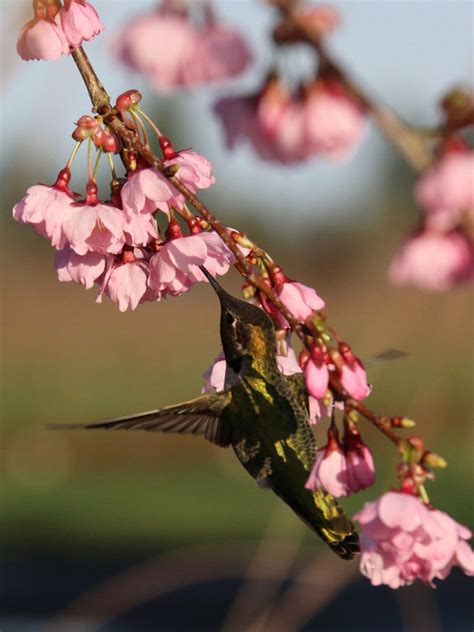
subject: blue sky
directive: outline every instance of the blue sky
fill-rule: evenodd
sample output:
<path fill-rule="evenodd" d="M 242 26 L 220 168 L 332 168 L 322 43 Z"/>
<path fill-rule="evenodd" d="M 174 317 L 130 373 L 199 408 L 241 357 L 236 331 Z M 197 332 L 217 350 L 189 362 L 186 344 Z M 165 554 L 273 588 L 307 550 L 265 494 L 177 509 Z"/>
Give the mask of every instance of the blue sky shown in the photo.
<path fill-rule="evenodd" d="M 239 206 L 260 204 L 262 211 L 282 216 L 297 208 L 297 219 L 322 217 L 326 220 L 329 213 L 350 213 L 353 202 L 376 188 L 387 151 L 386 142 L 371 128 L 352 161 L 340 165 L 317 159 L 293 168 L 281 167 L 260 162 L 246 145 L 229 154 L 225 149 L 219 124 L 209 113 L 216 96 L 256 86 L 274 54 L 265 36 L 271 27 L 272 11 L 263 3 L 256 0 L 220 0 L 216 1 L 219 17 L 237 26 L 249 40 L 257 61 L 255 68 L 230 86 L 204 89 L 192 94 L 162 98 L 147 87 L 146 80 L 122 67 L 110 54 L 110 40 L 114 31 L 130 17 L 153 6 L 153 1 L 97 0 L 94 4 L 108 29 L 85 48 L 110 94 L 114 95 L 131 87 L 139 88 L 144 95 L 143 106 L 147 110 L 173 109 L 187 122 L 185 146 L 191 145 L 213 161 L 221 196 L 239 199 Z M 436 103 L 446 89 L 457 83 L 465 83 L 472 74 L 473 51 L 472 46 L 473 4 L 462 1 L 354 1 L 334 3 L 343 16 L 343 25 L 331 38 L 331 47 L 337 56 L 370 93 L 387 102 L 403 116 L 414 123 L 427 124 L 436 122 L 437 112 Z M 22 62 L 14 52 L 17 30 L 28 16 L 30 1 L 2 1 L 1 33 L 3 98 L 2 111 L 2 164 L 19 154 L 36 162 L 37 180 L 48 181 L 64 162 L 70 147 L 69 140 L 73 121 L 90 109 L 87 94 L 70 59 L 66 57 L 56 62 Z M 317 191 L 317 201 L 311 191 Z"/>

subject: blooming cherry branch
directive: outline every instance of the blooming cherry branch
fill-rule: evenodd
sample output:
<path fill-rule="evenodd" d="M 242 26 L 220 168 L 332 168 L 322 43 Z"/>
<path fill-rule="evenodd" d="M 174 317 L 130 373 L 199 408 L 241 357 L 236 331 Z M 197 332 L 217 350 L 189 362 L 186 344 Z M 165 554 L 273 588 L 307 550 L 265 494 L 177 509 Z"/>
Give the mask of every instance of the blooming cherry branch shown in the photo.
<path fill-rule="evenodd" d="M 324 487 L 335 496 L 345 496 L 371 486 L 376 478 L 373 458 L 360 433 L 359 418 L 364 417 L 393 442 L 401 455 L 397 473 L 401 487 L 365 507 L 356 517 L 363 526 L 361 570 L 375 583 L 385 583 L 393 587 L 410 583 L 418 577 L 431 584 L 434 577 L 444 578 L 453 564 L 458 564 L 467 572 L 474 573 L 474 556 L 465 542 L 471 533 L 443 513 L 432 509 L 424 485 L 434 478 L 433 468 L 446 467 L 442 457 L 426 449 L 419 436 L 404 437 L 398 430 L 413 427 L 414 423 L 404 417 L 386 417 L 376 414 L 363 403 L 371 391 L 362 362 L 327 322 L 324 302 L 314 290 L 288 277 L 268 253 L 237 229 L 225 226 L 195 194 L 215 183 L 210 161 L 190 149 L 179 151 L 140 107 L 141 94 L 132 89 L 119 96 L 113 105 L 80 44 L 103 29 L 95 10 L 84 0 L 64 2 L 34 0 L 35 18 L 20 34 L 18 48 L 23 57 L 51 59 L 70 52 L 81 74 L 93 104 L 93 114 L 80 116 L 72 135 L 76 142 L 69 159 L 52 186 L 34 185 L 13 210 L 15 220 L 29 224 L 57 250 L 56 265 L 60 281 L 74 281 L 88 288 L 99 285 L 99 303 L 105 293 L 124 311 L 146 301 L 157 301 L 187 292 L 196 282 L 207 281 L 199 267 L 204 265 L 212 276 L 225 274 L 233 264 L 244 278 L 243 296 L 265 310 L 275 322 L 277 358 L 280 371 L 287 376 L 303 372 L 308 394 L 309 422 L 314 425 L 324 416 L 331 417 L 327 443 L 320 451 L 305 486 L 310 489 Z M 334 25 L 331 12 L 315 14 L 283 0 L 278 2 L 283 21 L 275 31 L 282 39 L 306 37 L 313 45 L 337 79 L 337 88 L 350 89 L 350 107 L 367 109 L 369 101 L 351 88 L 320 45 L 320 36 Z M 69 188 L 74 159 L 83 142 L 88 148 L 88 181 L 83 199 Z M 206 375 L 205 389 L 223 390 L 227 366 L 221 354 Z M 97 165 L 105 158 L 110 166 L 111 184 L 109 198 L 101 200 L 96 180 Z M 410 131 L 402 150 L 421 161 L 422 153 Z M 452 213 L 443 208 L 432 210 L 432 216 L 442 225 L 451 227 Z M 430 171 L 420 185 L 420 194 L 430 205 Z M 49 50 L 51 28 L 66 47 Z M 292 333 L 302 342 L 299 357 L 291 346 Z M 63 18 L 68 11 L 75 11 L 74 30 Z M 335 419 L 341 410 L 343 433 L 341 440 Z M 120 158 L 125 175 L 117 176 L 116 155 Z M 274 139 L 272 151 L 281 151 L 280 140 Z M 333 95 L 324 94 L 328 108 Z M 329 89 L 327 84 L 313 88 L 318 91 Z M 411 520 L 403 518 L 404 511 L 411 511 Z M 160 230 L 157 218 L 168 226 Z M 451 208 L 459 208 L 457 198 Z M 91 157 L 96 152 L 95 166 Z"/>

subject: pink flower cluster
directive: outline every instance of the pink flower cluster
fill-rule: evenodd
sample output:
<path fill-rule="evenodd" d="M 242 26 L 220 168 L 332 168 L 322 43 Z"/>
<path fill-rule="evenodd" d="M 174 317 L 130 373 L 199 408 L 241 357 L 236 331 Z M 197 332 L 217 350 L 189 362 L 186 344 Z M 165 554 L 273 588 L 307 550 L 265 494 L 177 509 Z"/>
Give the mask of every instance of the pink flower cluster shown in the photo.
<path fill-rule="evenodd" d="M 461 147 L 446 151 L 437 162 L 433 164 L 419 180 L 415 190 L 415 196 L 424 213 L 423 227 L 408 236 L 395 256 L 389 270 L 390 279 L 396 285 L 410 285 L 433 291 L 447 291 L 459 282 L 472 280 L 474 273 L 474 247 L 471 237 L 474 224 L 474 152 Z"/>
<path fill-rule="evenodd" d="M 215 112 L 222 122 L 228 147 L 233 148 L 239 140 L 248 139 L 259 156 L 264 160 L 286 164 L 301 162 L 319 154 L 337 160 L 345 158 L 351 153 L 363 134 L 366 117 L 365 108 L 346 89 L 341 82 L 334 79 L 317 78 L 312 84 L 302 86 L 295 95 L 290 92 L 279 77 L 272 73 L 261 90 L 254 94 L 241 97 L 226 97 L 216 103 Z"/>
<path fill-rule="evenodd" d="M 181 209 L 185 200 L 162 174 L 154 169 L 145 166 L 131 173 L 121 189 L 113 192 L 112 201 L 102 202 L 98 200 L 96 182 L 89 180 L 86 199 L 80 202 L 68 187 L 71 175 L 69 168 L 64 169 L 53 186 L 37 185 L 30 187 L 24 197 L 13 209 L 13 218 L 22 223 L 29 223 L 57 249 L 56 264 L 59 281 L 74 281 L 90 289 L 96 282 L 100 287 L 99 302 L 104 293 L 119 305 L 119 310 L 134 309 L 140 303 L 182 294 L 197 282 L 207 281 L 198 266 L 203 265 L 214 275 L 226 273 L 235 258 L 215 232 L 202 232 L 197 224 L 192 226 L 192 235 L 183 235 L 179 223 L 171 217 L 172 208 Z M 193 151 L 185 150 L 176 154 L 164 164 L 177 166 L 182 181 L 193 191 L 209 187 L 214 182 L 209 161 Z M 154 215 L 159 210 L 169 218 L 165 241 L 161 238 Z"/>
<path fill-rule="evenodd" d="M 17 51 L 23 60 L 55 60 L 65 54 L 69 54 L 71 50 L 80 46 L 85 41 L 89 41 L 103 30 L 104 26 L 94 8 L 85 0 L 64 0 L 64 7 L 60 3 L 46 0 L 35 0 L 33 4 L 35 13 L 34 19 L 25 24 L 21 30 L 17 42 Z"/>
<path fill-rule="evenodd" d="M 370 450 L 363 442 L 357 429 L 346 426 L 344 437 L 341 445 L 337 430 L 330 428 L 328 432 L 328 443 L 320 449 L 318 456 L 305 486 L 313 491 L 322 487 L 335 497 L 346 496 L 355 493 L 372 485 L 375 480 L 375 469 L 372 455 Z"/>
<path fill-rule="evenodd" d="M 163 2 L 154 12 L 139 16 L 130 22 L 116 39 L 115 52 L 122 61 L 135 70 L 148 76 L 153 86 L 160 91 L 169 92 L 182 88 L 189 88 L 205 83 L 224 79 L 240 74 L 249 64 L 251 57 L 246 44 L 237 32 L 227 26 L 217 23 L 209 5 L 198 6 L 193 9 L 204 15 L 198 16 L 203 25 L 199 27 L 191 21 L 189 11 L 168 0 Z"/>
<path fill-rule="evenodd" d="M 372 391 L 368 384 L 365 370 L 360 360 L 355 356 L 347 343 L 339 342 L 339 350 L 333 349 L 326 351 L 318 342 L 312 345 L 310 356 L 305 362 L 304 371 L 308 392 L 315 398 L 323 397 L 327 390 L 330 383 L 343 390 L 351 397 L 358 400 L 365 399 Z"/>
<path fill-rule="evenodd" d="M 375 501 L 367 503 L 354 517 L 362 526 L 361 549 L 361 572 L 370 579 L 373 585 L 383 584 L 395 589 L 413 583 L 417 578 L 432 586 L 434 579 L 445 579 L 456 564 L 468 575 L 474 575 L 474 553 L 466 542 L 472 535 L 469 529 L 461 525 L 444 512 L 428 508 L 420 499 L 407 493 L 390 491 Z"/>

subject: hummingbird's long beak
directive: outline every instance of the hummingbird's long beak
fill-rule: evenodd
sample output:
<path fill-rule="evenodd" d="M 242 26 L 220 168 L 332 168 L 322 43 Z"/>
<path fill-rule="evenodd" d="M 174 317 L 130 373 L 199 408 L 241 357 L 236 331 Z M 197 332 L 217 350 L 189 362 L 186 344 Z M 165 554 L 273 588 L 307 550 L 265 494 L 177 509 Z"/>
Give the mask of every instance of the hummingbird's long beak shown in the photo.
<path fill-rule="evenodd" d="M 219 297 L 220 298 L 221 298 L 227 295 L 227 293 L 207 270 L 203 265 L 199 266 L 201 270 L 208 280 L 210 284 Z"/>

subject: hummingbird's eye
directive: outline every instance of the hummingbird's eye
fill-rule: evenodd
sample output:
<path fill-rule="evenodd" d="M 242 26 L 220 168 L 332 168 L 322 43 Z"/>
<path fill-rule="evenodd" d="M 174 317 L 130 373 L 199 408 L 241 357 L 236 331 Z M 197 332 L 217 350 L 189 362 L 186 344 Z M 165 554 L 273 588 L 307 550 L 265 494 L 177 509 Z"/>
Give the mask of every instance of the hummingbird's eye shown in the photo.
<path fill-rule="evenodd" d="M 235 319 L 233 315 L 231 313 L 227 312 L 226 311 L 225 317 L 226 323 L 230 324 L 228 325 L 233 325 L 235 321 Z"/>

